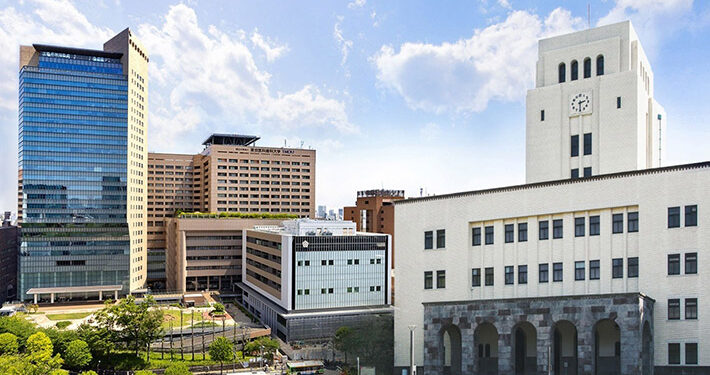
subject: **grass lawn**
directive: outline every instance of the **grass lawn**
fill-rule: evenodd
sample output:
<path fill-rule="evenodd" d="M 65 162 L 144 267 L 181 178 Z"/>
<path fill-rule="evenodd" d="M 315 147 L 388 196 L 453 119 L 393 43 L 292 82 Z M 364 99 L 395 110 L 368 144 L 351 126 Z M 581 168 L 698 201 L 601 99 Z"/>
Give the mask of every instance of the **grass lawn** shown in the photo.
<path fill-rule="evenodd" d="M 144 351 L 140 352 L 140 358 L 135 357 L 135 353 L 123 351 L 119 352 L 112 352 L 107 362 L 103 360 L 100 367 L 124 371 L 128 370 L 145 369 L 160 369 L 168 367 L 172 363 L 177 362 L 181 362 L 189 366 L 205 366 L 219 364 L 218 362 L 211 360 L 207 352 L 204 356 L 200 353 L 195 353 L 195 361 L 192 360 L 192 353 L 184 353 L 184 362 L 181 358 L 179 348 L 174 350 L 173 358 L 171 361 L 169 352 L 164 354 L 164 359 L 161 359 L 163 353 L 151 352 L 150 357 L 150 363 L 146 363 Z M 243 360 L 242 353 L 238 352 L 239 359 Z M 228 364 L 226 361 L 224 365 L 226 369 Z M 230 367 L 233 362 L 229 362 Z M 240 367 L 239 362 L 236 366 Z"/>
<path fill-rule="evenodd" d="M 51 320 L 55 321 L 68 320 L 73 320 L 82 319 L 92 314 L 91 312 L 77 312 L 79 313 L 75 313 L 53 314 L 46 314 L 46 317 Z"/>
<path fill-rule="evenodd" d="M 162 323 L 163 328 L 170 328 L 170 324 L 172 321 L 172 328 L 180 328 L 180 310 L 176 309 L 170 309 L 168 310 L 163 310 L 164 313 L 163 324 Z M 192 322 L 191 316 L 189 311 L 183 311 L 183 326 L 189 326 Z M 194 318 L 194 322 L 198 322 L 203 320 L 201 312 L 193 312 Z"/>

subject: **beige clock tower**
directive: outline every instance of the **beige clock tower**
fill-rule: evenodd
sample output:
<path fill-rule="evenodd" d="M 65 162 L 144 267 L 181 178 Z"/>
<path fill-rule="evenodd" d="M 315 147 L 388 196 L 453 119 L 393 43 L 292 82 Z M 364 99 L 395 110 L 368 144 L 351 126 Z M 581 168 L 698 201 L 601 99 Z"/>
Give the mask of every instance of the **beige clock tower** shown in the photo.
<path fill-rule="evenodd" d="M 580 178 L 609 173 L 650 168 L 661 166 L 664 153 L 666 117 L 663 109 L 654 99 L 653 74 L 650 65 L 631 23 L 629 21 L 556 37 L 540 40 L 536 76 L 536 87 L 528 91 L 526 102 L 526 183 L 573 178 Z"/>

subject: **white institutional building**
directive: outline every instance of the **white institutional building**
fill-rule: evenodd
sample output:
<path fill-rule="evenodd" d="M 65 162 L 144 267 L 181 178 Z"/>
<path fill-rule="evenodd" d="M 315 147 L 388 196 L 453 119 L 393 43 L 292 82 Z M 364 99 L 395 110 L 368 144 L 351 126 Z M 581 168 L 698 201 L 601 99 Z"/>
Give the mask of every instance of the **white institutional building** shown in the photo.
<path fill-rule="evenodd" d="M 710 272 L 698 266 L 708 261 L 710 195 L 710 162 L 663 167 L 666 118 L 663 108 L 653 99 L 653 72 L 630 22 L 623 22 L 539 41 L 536 87 L 528 92 L 526 124 L 526 184 L 522 185 L 403 200 L 395 203 L 395 240 L 401 254 L 395 267 L 395 374 L 409 374 L 412 361 L 420 374 L 677 374 L 710 374 L 710 296 Z"/>

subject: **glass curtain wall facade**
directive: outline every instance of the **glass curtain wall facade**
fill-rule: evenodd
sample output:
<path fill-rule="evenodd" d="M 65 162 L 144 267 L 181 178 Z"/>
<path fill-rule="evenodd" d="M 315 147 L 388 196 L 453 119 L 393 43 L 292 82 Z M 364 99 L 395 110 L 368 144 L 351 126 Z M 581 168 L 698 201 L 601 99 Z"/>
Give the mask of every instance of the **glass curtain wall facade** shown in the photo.
<path fill-rule="evenodd" d="M 19 75 L 19 196 L 22 227 L 19 288 L 21 300 L 30 299 L 26 292 L 30 288 L 74 286 L 122 285 L 128 291 L 130 242 L 126 215 L 127 177 L 127 124 L 128 82 L 120 60 L 121 54 L 87 50 L 44 48 L 21 46 L 21 67 Z M 33 58 L 23 58 L 29 50 Z"/>

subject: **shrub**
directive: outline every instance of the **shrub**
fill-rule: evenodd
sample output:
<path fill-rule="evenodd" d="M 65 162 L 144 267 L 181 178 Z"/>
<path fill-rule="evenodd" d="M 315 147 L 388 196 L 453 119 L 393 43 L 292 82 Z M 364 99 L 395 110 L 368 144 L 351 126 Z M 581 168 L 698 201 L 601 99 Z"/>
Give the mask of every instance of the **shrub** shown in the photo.
<path fill-rule="evenodd" d="M 164 375 L 192 375 L 192 373 L 189 369 L 184 363 L 177 362 L 169 365 L 166 369 L 164 373 Z"/>
<path fill-rule="evenodd" d="M 82 372 L 78 375 L 98 375 L 95 371 L 91 370 L 86 371 Z"/>
<path fill-rule="evenodd" d="M 59 329 L 64 329 L 68 327 L 68 326 L 72 324 L 70 321 L 58 321 L 55 326 Z"/>
<path fill-rule="evenodd" d="M 225 312 L 225 307 L 223 304 L 219 303 L 215 303 L 212 307 L 213 307 L 213 311 L 211 312 L 218 314 L 224 314 Z"/>
<path fill-rule="evenodd" d="M 134 373 L 134 375 L 155 375 L 155 373 L 151 371 L 147 370 L 139 370 Z"/>
<path fill-rule="evenodd" d="M 0 335 L 0 355 L 11 354 L 17 354 L 19 347 L 17 336 L 10 333 L 4 333 Z"/>

